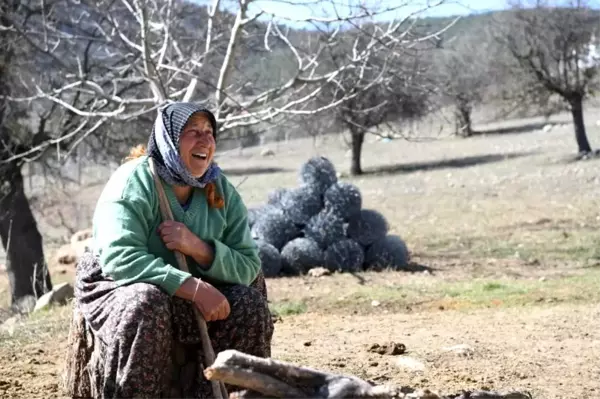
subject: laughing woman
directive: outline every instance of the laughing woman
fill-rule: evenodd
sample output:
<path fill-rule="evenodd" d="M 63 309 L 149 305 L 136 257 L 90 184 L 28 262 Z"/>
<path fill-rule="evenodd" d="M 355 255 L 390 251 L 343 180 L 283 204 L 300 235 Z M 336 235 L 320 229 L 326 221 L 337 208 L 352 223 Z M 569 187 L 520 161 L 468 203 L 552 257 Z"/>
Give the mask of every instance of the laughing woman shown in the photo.
<path fill-rule="evenodd" d="M 211 397 L 210 384 L 202 378 L 197 360 L 201 349 L 200 337 L 192 306 L 197 307 L 205 318 L 215 353 L 228 349 L 236 349 L 255 356 L 270 357 L 273 324 L 267 305 L 267 293 L 256 245 L 250 234 L 246 208 L 239 194 L 213 161 L 215 152 L 216 120 L 210 111 L 189 103 L 173 103 L 159 111 L 146 151 L 135 150 L 110 178 L 98 200 L 93 219 L 93 250 L 80 259 L 77 270 L 74 312 L 67 363 L 66 388 L 70 397 Z M 160 177 L 174 216 L 175 221 L 162 221 L 159 206 L 159 198 L 149 165 L 151 159 Z M 186 255 L 191 273 L 178 269 L 174 249 Z"/>

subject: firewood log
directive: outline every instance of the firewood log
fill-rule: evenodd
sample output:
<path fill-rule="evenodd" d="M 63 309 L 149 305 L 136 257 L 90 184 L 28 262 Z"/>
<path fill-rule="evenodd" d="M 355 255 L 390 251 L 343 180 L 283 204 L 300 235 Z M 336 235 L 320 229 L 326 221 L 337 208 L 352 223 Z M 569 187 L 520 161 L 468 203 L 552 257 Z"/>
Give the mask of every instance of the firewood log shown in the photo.
<path fill-rule="evenodd" d="M 374 385 L 355 376 L 334 374 L 273 359 L 256 357 L 234 350 L 227 350 L 219 353 L 212 365 L 204 369 L 204 375 L 208 380 L 221 382 L 238 387 L 242 390 L 230 393 L 229 398 L 349 398 L 358 399 L 362 398 L 401 399 L 533 399 L 530 394 L 521 392 L 499 393 L 487 391 L 464 391 L 457 394 L 443 396 L 427 390 L 414 390 L 384 385 Z"/>

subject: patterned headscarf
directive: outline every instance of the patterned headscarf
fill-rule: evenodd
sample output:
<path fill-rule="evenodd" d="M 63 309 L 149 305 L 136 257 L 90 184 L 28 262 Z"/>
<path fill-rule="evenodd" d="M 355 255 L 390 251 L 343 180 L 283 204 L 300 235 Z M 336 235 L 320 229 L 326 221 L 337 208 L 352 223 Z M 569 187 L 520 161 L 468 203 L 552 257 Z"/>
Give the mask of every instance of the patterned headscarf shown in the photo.
<path fill-rule="evenodd" d="M 202 188 L 217 179 L 221 171 L 217 164 L 212 162 L 202 177 L 197 178 L 192 175 L 185 166 L 179 154 L 179 139 L 184 127 L 189 119 L 194 113 L 201 112 L 205 113 L 208 117 L 212 126 L 215 139 L 217 127 L 214 115 L 207 109 L 192 103 L 179 102 L 170 104 L 159 110 L 148 144 L 148 155 L 154 159 L 158 175 L 168 183 L 174 185 L 188 185 L 194 187 Z"/>

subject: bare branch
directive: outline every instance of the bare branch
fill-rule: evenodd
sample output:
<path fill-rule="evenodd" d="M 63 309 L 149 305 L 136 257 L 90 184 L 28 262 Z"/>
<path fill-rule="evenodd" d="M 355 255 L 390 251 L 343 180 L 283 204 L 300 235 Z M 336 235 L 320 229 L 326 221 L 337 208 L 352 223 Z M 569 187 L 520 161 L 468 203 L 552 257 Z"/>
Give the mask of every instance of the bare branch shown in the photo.
<path fill-rule="evenodd" d="M 386 8 L 365 7 L 359 0 L 353 0 L 350 14 L 326 18 L 313 16 L 303 21 L 319 25 L 322 30 L 306 31 L 283 28 L 278 17 L 263 10 L 249 11 L 250 0 L 240 0 L 234 13 L 220 9 L 220 0 L 213 0 L 209 7 L 171 0 L 51 0 L 55 11 L 29 19 L 17 12 L 10 15 L 9 23 L 0 23 L 0 29 L 10 29 L 38 56 L 48 60 L 53 76 L 23 79 L 18 92 L 2 97 L 16 104 L 53 104 L 80 122 L 70 124 L 67 129 L 57 129 L 48 142 L 67 146 L 66 154 L 85 140 L 118 140 L 119 134 L 104 131 L 135 118 L 147 118 L 158 108 L 172 101 L 205 101 L 213 106 L 221 132 L 258 125 L 280 123 L 290 117 L 315 115 L 334 110 L 375 87 L 384 87 L 387 81 L 382 77 L 391 70 L 381 53 L 414 48 L 445 31 L 414 34 L 415 16 L 444 2 L 440 0 L 389 23 L 375 23 L 376 16 L 405 8 L 411 1 L 405 1 Z M 325 87 L 343 84 L 343 80 L 356 73 L 362 81 L 355 91 L 338 92 L 339 96 L 323 101 L 327 97 Z M 353 42 L 352 52 L 332 62 L 330 54 L 347 41 Z M 28 160 L 38 152 L 43 152 L 49 147 L 38 144 L 25 151 Z M 260 21 L 259 16 L 272 16 L 266 24 Z M 258 66 L 263 61 L 269 64 L 269 71 Z M 41 8 L 50 7 L 41 0 L 37 3 Z M 140 134 L 148 127 L 139 126 Z"/>
<path fill-rule="evenodd" d="M 505 62 L 510 73 L 524 78 L 515 86 L 517 99 L 526 98 L 530 101 L 540 101 L 547 104 L 551 96 L 555 95 L 562 99 L 572 113 L 577 144 L 580 153 L 587 153 L 592 150 L 588 141 L 583 120 L 583 102 L 598 86 L 597 76 L 600 69 L 600 58 L 590 55 L 595 35 L 598 35 L 600 18 L 596 11 L 582 1 L 578 1 L 567 7 L 552 1 L 537 2 L 530 7 L 523 1 L 517 1 L 508 17 L 498 23 L 498 41 L 510 55 L 512 62 Z"/>
<path fill-rule="evenodd" d="M 247 0 L 240 0 L 240 7 L 236 16 L 233 27 L 231 29 L 230 39 L 227 48 L 225 56 L 220 70 L 215 93 L 215 99 L 216 105 L 215 116 L 218 120 L 220 116 L 222 104 L 221 99 L 222 94 L 227 77 L 231 69 L 231 62 L 235 51 L 239 36 L 241 26 L 243 25 L 246 18 L 246 14 L 248 5 Z"/>

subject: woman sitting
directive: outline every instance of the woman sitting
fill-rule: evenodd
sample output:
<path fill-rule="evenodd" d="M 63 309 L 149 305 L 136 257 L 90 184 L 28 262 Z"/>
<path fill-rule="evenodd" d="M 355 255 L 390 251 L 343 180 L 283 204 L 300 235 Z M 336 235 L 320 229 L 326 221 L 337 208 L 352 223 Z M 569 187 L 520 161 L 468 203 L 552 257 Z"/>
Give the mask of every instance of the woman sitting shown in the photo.
<path fill-rule="evenodd" d="M 93 253 L 86 254 L 78 263 L 75 293 L 74 322 L 70 337 L 71 350 L 67 362 L 66 387 L 71 397 L 212 397 L 211 385 L 202 375 L 203 367 L 199 332 L 192 306 L 196 306 L 205 318 L 215 353 L 230 348 L 257 356 L 269 357 L 273 325 L 267 305 L 267 292 L 256 245 L 250 234 L 246 208 L 239 194 L 213 161 L 215 150 L 216 120 L 210 111 L 189 103 L 173 103 L 160 110 L 149 140 L 147 154 L 138 150 L 111 176 L 98 201 L 93 218 Z M 158 195 L 149 164 L 151 158 L 162 181 L 175 221 L 162 221 Z M 191 273 L 179 270 L 173 250 L 186 255 Z"/>

